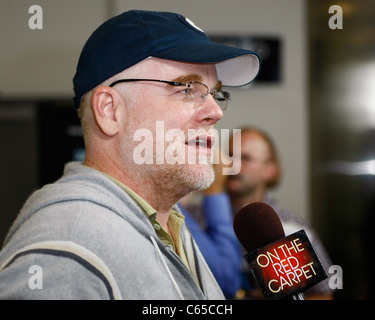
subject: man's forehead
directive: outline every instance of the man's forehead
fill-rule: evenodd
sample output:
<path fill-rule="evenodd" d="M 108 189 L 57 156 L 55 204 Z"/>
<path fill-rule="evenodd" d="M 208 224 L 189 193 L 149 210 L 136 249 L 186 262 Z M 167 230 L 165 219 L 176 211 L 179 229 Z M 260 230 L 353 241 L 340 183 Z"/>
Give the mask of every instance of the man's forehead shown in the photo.
<path fill-rule="evenodd" d="M 143 78 L 165 80 L 186 83 L 193 81 L 197 81 L 202 82 L 211 87 L 209 88 L 221 89 L 222 85 L 220 79 L 217 79 L 217 74 L 215 64 L 202 64 L 181 62 L 151 57 L 149 57 L 126 69 L 111 78 L 105 81 L 110 82 L 123 78 Z"/>

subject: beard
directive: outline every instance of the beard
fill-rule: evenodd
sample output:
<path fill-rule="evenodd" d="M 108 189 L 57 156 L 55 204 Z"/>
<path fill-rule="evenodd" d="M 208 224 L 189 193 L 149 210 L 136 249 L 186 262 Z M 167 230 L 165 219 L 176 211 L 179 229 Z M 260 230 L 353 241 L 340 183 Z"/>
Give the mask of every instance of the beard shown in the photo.
<path fill-rule="evenodd" d="M 206 148 L 201 149 L 200 147 L 196 148 L 196 146 L 190 146 L 185 143 L 185 135 L 180 135 L 176 140 L 165 149 L 165 159 L 168 164 L 164 169 L 165 170 L 165 176 L 173 181 L 177 182 L 176 188 L 180 188 L 181 194 L 185 188 L 186 194 L 195 191 L 201 191 L 207 189 L 213 182 L 215 178 L 215 175 L 212 163 L 213 161 L 211 154 L 207 154 Z"/>
<path fill-rule="evenodd" d="M 172 164 L 166 164 L 162 165 L 152 165 L 145 168 L 147 175 L 151 177 L 154 185 L 157 186 L 158 190 L 169 190 L 168 192 L 176 194 L 176 197 L 182 197 L 194 191 L 202 191 L 208 188 L 213 183 L 215 176 L 212 165 L 207 164 L 207 165 Z"/>
<path fill-rule="evenodd" d="M 194 191 L 201 191 L 207 189 L 213 182 L 215 178 L 214 170 L 212 164 L 212 157 L 204 153 L 192 152 L 186 147 L 184 135 L 177 135 L 168 143 L 164 145 L 164 141 L 160 142 L 150 139 L 149 144 L 145 139 L 138 143 L 134 143 L 134 141 L 124 141 L 121 145 L 121 154 L 127 171 L 133 172 L 134 180 L 142 184 L 141 181 L 149 186 L 153 185 L 154 189 L 160 194 L 164 193 L 174 194 L 178 197 L 182 197 Z M 157 143 L 163 143 L 164 147 L 158 147 Z"/>
<path fill-rule="evenodd" d="M 174 186 L 172 192 L 176 192 L 184 196 L 193 191 L 201 191 L 207 189 L 213 182 L 215 178 L 214 170 L 212 165 L 213 159 L 211 155 L 211 144 L 208 148 L 205 143 L 200 140 L 200 142 L 191 143 L 191 139 L 188 131 L 183 131 L 175 129 L 171 129 L 166 132 L 162 140 L 155 139 L 153 147 L 154 147 L 153 161 L 151 165 L 145 168 L 156 184 L 163 182 L 162 186 L 169 185 Z M 206 130 L 200 129 L 194 132 L 193 137 L 199 134 L 207 134 Z"/>
<path fill-rule="evenodd" d="M 212 165 L 208 164 L 206 165 L 186 165 L 191 168 L 183 168 L 182 170 L 178 170 L 180 172 L 177 173 L 180 178 L 181 186 L 185 186 L 187 193 L 194 191 L 202 191 L 208 188 L 213 182 L 215 178 L 215 174 Z"/>

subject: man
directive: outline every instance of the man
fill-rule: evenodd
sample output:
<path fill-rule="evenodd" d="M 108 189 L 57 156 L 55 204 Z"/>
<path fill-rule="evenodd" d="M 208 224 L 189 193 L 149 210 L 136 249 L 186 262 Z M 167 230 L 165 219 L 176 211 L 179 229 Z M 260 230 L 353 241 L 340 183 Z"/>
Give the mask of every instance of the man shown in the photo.
<path fill-rule="evenodd" d="M 223 115 L 223 111 L 229 99 L 229 94 L 221 89 L 221 85 L 243 85 L 252 81 L 259 71 L 259 59 L 253 52 L 214 44 L 189 19 L 174 13 L 139 11 L 129 11 L 107 21 L 94 32 L 83 48 L 74 78 L 75 101 L 82 123 L 86 148 L 85 163 L 68 163 L 62 178 L 34 193 L 26 203 L 7 236 L 0 258 L 0 298 L 46 299 L 222 299 L 223 295 L 184 223 L 184 218 L 174 205 L 179 199 L 192 191 L 207 188 L 214 179 L 212 166 L 208 162 L 214 142 L 212 127 Z"/>

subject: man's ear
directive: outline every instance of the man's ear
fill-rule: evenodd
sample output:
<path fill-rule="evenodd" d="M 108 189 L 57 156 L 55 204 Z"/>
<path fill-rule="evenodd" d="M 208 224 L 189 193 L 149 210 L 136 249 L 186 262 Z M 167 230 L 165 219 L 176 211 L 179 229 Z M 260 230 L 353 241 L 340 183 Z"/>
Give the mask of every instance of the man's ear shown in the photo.
<path fill-rule="evenodd" d="M 269 163 L 267 167 L 267 171 L 266 176 L 267 176 L 266 180 L 267 184 L 268 187 L 272 187 L 277 185 L 279 181 L 281 173 L 281 169 L 279 165 L 272 161 L 272 162 Z"/>
<path fill-rule="evenodd" d="M 92 98 L 92 107 L 95 118 L 98 125 L 101 130 L 105 135 L 109 136 L 113 136 L 117 133 L 119 129 L 119 125 L 116 113 L 117 107 L 120 100 L 117 91 L 109 87 L 104 86 L 100 86 L 95 89 Z"/>
<path fill-rule="evenodd" d="M 267 182 L 273 180 L 275 177 L 277 173 L 278 168 L 276 164 L 273 162 L 269 162 L 267 165 L 266 171 L 265 173 Z"/>

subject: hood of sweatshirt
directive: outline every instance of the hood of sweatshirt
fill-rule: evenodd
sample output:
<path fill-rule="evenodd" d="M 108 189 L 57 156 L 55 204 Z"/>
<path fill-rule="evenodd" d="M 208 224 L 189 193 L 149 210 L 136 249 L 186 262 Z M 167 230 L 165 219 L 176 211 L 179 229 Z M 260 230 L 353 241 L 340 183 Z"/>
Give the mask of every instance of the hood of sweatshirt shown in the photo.
<path fill-rule="evenodd" d="M 38 247 L 51 250 L 51 246 L 59 252 L 72 252 L 102 271 L 103 277 L 114 294 L 115 298 L 130 299 L 223 299 L 222 293 L 185 225 L 181 229 L 181 235 L 185 244 L 185 248 L 190 246 L 190 252 L 194 258 L 201 285 L 197 284 L 190 272 L 178 256 L 159 239 L 150 221 L 136 202 L 115 183 L 102 173 L 92 168 L 74 162 L 66 165 L 63 176 L 57 182 L 45 186 L 31 195 L 13 224 L 5 240 L 3 249 L 0 253 L 0 269 L 6 269 L 15 258 Z"/>

